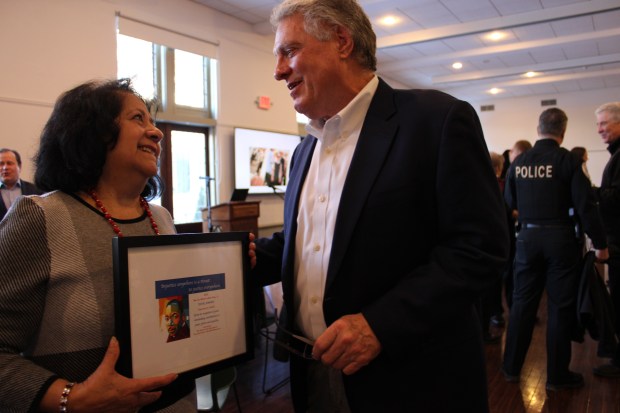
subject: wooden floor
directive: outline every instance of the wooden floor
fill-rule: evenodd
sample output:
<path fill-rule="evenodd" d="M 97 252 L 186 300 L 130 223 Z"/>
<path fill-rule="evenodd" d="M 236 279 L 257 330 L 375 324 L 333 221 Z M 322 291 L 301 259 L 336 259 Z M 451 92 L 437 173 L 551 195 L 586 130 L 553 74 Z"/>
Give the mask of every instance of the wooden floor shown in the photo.
<path fill-rule="evenodd" d="M 585 379 L 585 387 L 578 389 L 547 393 L 545 389 L 546 377 L 545 333 L 546 325 L 546 311 L 540 310 L 539 321 L 535 328 L 533 339 L 522 373 L 520 383 L 507 383 L 500 372 L 500 368 L 505 337 L 504 330 L 494 330 L 503 333 L 502 343 L 486 345 L 490 413 L 620 413 L 620 379 L 606 379 L 597 377 L 592 374 L 592 367 L 607 361 L 596 356 L 597 343 L 588 337 L 583 344 L 573 343 L 571 370 L 582 373 Z M 293 413 L 288 385 L 269 395 L 264 395 L 262 391 L 262 372 L 264 356 L 264 340 L 257 342 L 255 359 L 238 367 L 238 376 L 237 387 L 243 413 Z M 270 359 L 268 380 L 271 385 L 288 376 L 288 365 Z M 239 411 L 231 394 L 225 405 L 224 412 L 231 413 Z"/>

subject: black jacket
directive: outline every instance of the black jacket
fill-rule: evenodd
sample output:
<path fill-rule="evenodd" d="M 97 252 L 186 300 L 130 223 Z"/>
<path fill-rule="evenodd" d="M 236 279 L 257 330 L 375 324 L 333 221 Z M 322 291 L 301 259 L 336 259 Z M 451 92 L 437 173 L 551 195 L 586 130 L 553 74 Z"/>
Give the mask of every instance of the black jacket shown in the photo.
<path fill-rule="evenodd" d="M 601 186 L 596 192 L 597 198 L 599 202 L 601 215 L 608 238 L 615 243 L 620 243 L 620 214 L 617 212 L 620 211 L 620 139 L 618 139 L 608 146 L 608 150 L 612 155 L 603 172 Z"/>
<path fill-rule="evenodd" d="M 599 341 L 597 355 L 600 357 L 613 357 L 618 340 L 617 340 L 615 329 L 615 316 L 613 304 L 610 295 L 602 278 L 599 274 L 595 265 L 595 252 L 589 251 L 584 257 L 579 289 L 578 293 L 577 312 L 577 316 L 579 323 L 579 330 L 575 338 L 575 341 L 583 342 L 583 337 L 586 330 L 592 339 Z"/>
<path fill-rule="evenodd" d="M 44 192 L 37 188 L 34 184 L 23 180 L 20 180 L 21 184 L 22 195 L 40 195 Z M 0 220 L 2 220 L 6 214 L 8 210 L 1 195 L 0 195 Z"/>
<path fill-rule="evenodd" d="M 472 411 L 487 411 L 486 381 L 479 321 L 472 310 L 478 296 L 497 280 L 508 255 L 508 238 L 504 206 L 477 115 L 470 105 L 437 91 L 398 91 L 381 80 L 367 113 L 342 191 L 335 226 L 323 298 L 323 312 L 328 326 L 344 315 L 362 313 L 383 347 L 379 356 L 355 374 L 343 377 L 350 407 L 353 412 L 460 412 L 465 404 Z M 297 148 L 292 158 L 284 210 L 284 230 L 256 241 L 258 260 L 251 277 L 264 284 L 282 281 L 284 300 L 288 313 L 286 326 L 295 331 L 296 308 L 295 295 L 295 247 L 299 199 L 318 139 L 308 135 Z M 296 411 L 305 411 L 307 397 L 306 362 L 298 357 L 291 357 L 291 389 Z"/>

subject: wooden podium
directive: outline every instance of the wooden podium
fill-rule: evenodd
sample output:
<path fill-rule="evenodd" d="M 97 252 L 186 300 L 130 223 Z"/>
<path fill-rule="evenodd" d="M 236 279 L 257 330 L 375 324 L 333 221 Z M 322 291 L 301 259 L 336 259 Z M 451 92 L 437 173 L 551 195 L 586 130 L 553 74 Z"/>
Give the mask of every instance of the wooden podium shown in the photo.
<path fill-rule="evenodd" d="M 258 235 L 258 218 L 260 214 L 259 206 L 260 201 L 247 202 L 230 202 L 217 205 L 211 208 L 211 214 L 212 224 L 214 228 L 219 226 L 223 232 L 240 231 L 248 231 Z M 203 221 L 203 232 L 208 232 L 208 224 L 207 209 L 202 209 Z"/>

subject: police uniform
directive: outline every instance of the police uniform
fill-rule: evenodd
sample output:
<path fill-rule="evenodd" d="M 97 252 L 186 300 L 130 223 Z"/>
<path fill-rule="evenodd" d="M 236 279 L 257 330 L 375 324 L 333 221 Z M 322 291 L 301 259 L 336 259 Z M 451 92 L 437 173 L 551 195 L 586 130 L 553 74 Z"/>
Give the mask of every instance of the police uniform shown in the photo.
<path fill-rule="evenodd" d="M 560 146 L 556 139 L 538 139 L 532 149 L 519 156 L 510 167 L 506 184 L 505 198 L 510 207 L 517 210 L 522 227 L 517 238 L 515 262 L 513 301 L 507 333 L 503 365 L 504 373 L 518 378 L 530 344 L 538 307 L 542 293 L 546 288 L 548 298 L 547 355 L 547 383 L 563 383 L 572 380 L 568 369 L 571 357 L 571 335 L 575 320 L 579 270 L 581 259 L 581 247 L 575 233 L 575 223 L 569 215 L 569 208 L 574 209 L 585 231 L 591 238 L 596 249 L 606 249 L 606 241 L 590 182 L 583 170 L 581 159 Z"/>

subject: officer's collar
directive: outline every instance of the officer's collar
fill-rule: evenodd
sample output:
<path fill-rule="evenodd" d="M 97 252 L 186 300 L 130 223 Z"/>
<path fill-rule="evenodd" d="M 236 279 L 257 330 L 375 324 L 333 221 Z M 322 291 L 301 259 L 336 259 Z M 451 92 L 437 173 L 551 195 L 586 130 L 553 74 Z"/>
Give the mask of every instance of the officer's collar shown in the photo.
<path fill-rule="evenodd" d="M 560 146 L 559 142 L 555 139 L 550 137 L 539 138 L 535 143 L 535 146 Z"/>

